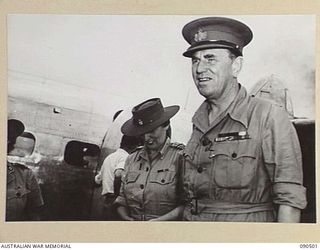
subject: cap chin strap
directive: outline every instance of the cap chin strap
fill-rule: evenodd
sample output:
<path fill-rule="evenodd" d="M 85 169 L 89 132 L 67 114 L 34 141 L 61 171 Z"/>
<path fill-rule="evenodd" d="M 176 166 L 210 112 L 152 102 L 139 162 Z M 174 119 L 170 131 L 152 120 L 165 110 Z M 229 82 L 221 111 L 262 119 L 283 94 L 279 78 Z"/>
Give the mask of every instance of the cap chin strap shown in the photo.
<path fill-rule="evenodd" d="M 193 47 L 210 44 L 224 45 L 234 49 L 238 49 L 241 47 L 238 45 L 227 41 L 221 40 L 204 40 L 206 41 L 201 41 L 193 43 L 190 47 L 189 49 L 193 48 Z"/>
<path fill-rule="evenodd" d="M 197 51 L 201 50 L 210 49 L 227 49 L 237 57 L 240 56 L 242 56 L 242 53 L 239 48 L 241 48 L 239 46 L 230 42 L 217 40 L 206 40 L 208 41 L 203 41 L 192 44 L 187 50 L 187 51 L 182 54 L 187 57 L 192 57 L 192 54 Z"/>

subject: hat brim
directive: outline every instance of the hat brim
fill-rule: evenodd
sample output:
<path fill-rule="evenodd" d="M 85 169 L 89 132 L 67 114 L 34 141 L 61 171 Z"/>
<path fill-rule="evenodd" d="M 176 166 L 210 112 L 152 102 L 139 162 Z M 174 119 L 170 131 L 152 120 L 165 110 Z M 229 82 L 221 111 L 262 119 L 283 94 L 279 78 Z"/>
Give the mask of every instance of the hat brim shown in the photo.
<path fill-rule="evenodd" d="M 236 48 L 227 45 L 211 44 L 204 44 L 202 45 L 196 46 L 192 46 L 187 49 L 188 50 L 183 53 L 183 56 L 191 58 L 196 51 L 198 51 L 208 49 L 227 49 L 231 51 L 236 55 L 238 56 L 242 56 L 242 51 L 238 50 L 240 49 L 234 49 Z"/>
<path fill-rule="evenodd" d="M 173 106 L 166 107 L 165 106 L 163 115 L 158 119 L 152 123 L 148 124 L 144 126 L 138 126 L 134 123 L 133 118 L 130 119 L 123 124 L 121 128 L 121 131 L 124 135 L 129 136 L 137 136 L 145 134 L 155 129 L 167 121 L 176 114 L 179 110 L 179 106 L 175 105 Z"/>

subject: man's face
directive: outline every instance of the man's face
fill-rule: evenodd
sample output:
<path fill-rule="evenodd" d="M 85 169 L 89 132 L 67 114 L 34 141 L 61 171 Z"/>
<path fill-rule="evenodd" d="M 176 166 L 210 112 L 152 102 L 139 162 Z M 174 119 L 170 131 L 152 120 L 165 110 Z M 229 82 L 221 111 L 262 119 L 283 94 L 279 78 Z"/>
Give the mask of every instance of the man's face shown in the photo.
<path fill-rule="evenodd" d="M 226 49 L 207 49 L 195 52 L 192 57 L 192 72 L 194 81 L 199 93 L 207 99 L 217 100 L 224 95 L 223 94 L 228 92 L 227 90 L 231 87 L 231 83 L 234 78 L 233 71 L 232 67 L 234 60 L 230 58 L 230 52 Z"/>
<path fill-rule="evenodd" d="M 162 147 L 166 140 L 166 131 L 168 127 L 169 126 L 164 127 L 160 126 L 159 127 L 148 133 L 144 134 L 144 139 L 145 147 L 149 150 L 155 151 L 160 150 L 161 146 Z"/>

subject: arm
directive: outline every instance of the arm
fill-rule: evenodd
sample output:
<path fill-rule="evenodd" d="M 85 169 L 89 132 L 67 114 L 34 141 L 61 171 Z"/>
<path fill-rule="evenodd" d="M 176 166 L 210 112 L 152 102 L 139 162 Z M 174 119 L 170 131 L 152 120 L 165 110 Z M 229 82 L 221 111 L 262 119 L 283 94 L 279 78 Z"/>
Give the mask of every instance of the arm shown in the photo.
<path fill-rule="evenodd" d="M 102 177 L 101 172 L 100 170 L 99 173 L 95 176 L 95 180 L 96 184 L 101 185 L 102 181 Z"/>
<path fill-rule="evenodd" d="M 264 163 L 270 179 L 273 185 L 273 203 L 279 205 L 277 222 L 299 222 L 300 218 L 300 211 L 306 207 L 306 198 L 305 189 L 302 184 L 303 182 L 302 159 L 299 141 L 295 129 L 284 111 L 280 109 L 273 108 L 270 112 L 266 124 L 266 128 L 264 132 L 263 143 L 263 151 Z"/>
<path fill-rule="evenodd" d="M 281 205 L 279 206 L 278 215 L 278 222 L 289 223 L 299 223 L 300 221 L 300 216 L 301 212 L 300 209 L 295 208 L 287 205 Z"/>
<path fill-rule="evenodd" d="M 105 167 L 106 163 L 108 157 L 106 157 L 103 162 L 101 166 L 100 170 L 96 176 L 95 175 L 95 180 L 96 184 L 101 185 L 102 183 L 102 181 L 105 170 L 103 170 L 107 167 Z"/>
<path fill-rule="evenodd" d="M 181 220 L 182 215 L 184 208 L 184 206 L 182 205 L 180 205 L 166 214 L 163 215 L 157 218 L 149 220 L 152 221 L 168 221 L 177 220 Z"/>
<path fill-rule="evenodd" d="M 123 169 L 116 169 L 114 175 L 115 173 L 115 177 L 113 185 L 114 189 L 114 193 L 117 197 L 119 194 L 121 185 L 121 181 Z"/>
<path fill-rule="evenodd" d="M 121 219 L 122 219 L 126 221 L 131 221 L 135 220 L 131 217 L 129 215 L 128 211 L 126 207 L 120 205 L 120 206 L 117 207 L 117 211 Z"/>

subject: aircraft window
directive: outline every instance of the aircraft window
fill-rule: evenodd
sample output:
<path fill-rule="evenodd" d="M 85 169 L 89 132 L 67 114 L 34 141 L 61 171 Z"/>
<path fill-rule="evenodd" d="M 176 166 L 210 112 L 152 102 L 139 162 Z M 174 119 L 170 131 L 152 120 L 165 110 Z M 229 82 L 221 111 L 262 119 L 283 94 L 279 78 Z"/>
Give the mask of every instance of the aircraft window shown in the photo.
<path fill-rule="evenodd" d="M 14 148 L 10 153 L 10 155 L 24 157 L 28 156 L 32 154 L 35 146 L 35 139 L 34 135 L 28 132 L 24 132 L 21 136 L 18 137 L 14 146 Z"/>
<path fill-rule="evenodd" d="M 97 145 L 78 141 L 70 141 L 66 146 L 64 155 L 64 159 L 66 163 L 79 167 L 95 169 L 97 164 L 97 160 L 99 156 L 100 152 L 100 148 Z"/>

